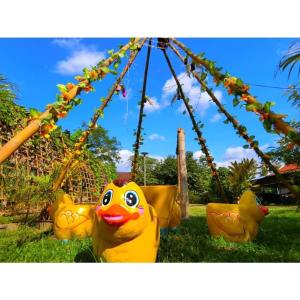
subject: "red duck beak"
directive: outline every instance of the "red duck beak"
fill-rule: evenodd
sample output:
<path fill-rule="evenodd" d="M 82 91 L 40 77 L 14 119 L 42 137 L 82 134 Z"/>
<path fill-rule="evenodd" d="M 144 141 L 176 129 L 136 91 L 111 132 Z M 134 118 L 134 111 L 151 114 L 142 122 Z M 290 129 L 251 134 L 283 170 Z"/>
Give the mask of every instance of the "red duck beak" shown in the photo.
<path fill-rule="evenodd" d="M 269 214 L 269 209 L 267 207 L 263 206 L 259 206 L 260 208 L 260 209 L 264 215 L 265 216 Z"/>
<path fill-rule="evenodd" d="M 129 213 L 126 209 L 119 205 L 113 204 L 108 210 L 104 211 L 101 209 L 97 210 L 97 215 L 101 217 L 107 224 L 116 226 L 120 226 L 124 224 L 128 221 L 137 219 L 139 216 L 138 212 L 133 213 Z"/>

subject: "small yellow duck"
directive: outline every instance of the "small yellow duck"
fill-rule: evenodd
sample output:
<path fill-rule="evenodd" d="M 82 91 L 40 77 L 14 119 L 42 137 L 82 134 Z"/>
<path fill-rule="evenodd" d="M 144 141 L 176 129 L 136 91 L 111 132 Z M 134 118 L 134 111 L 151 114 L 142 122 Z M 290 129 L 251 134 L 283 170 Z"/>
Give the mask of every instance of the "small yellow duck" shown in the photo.
<path fill-rule="evenodd" d="M 238 203 L 239 204 L 232 204 L 210 203 L 206 206 L 208 228 L 212 236 L 223 236 L 227 240 L 235 242 L 244 242 L 252 240 L 256 237 L 259 226 L 266 215 L 269 213 L 268 208 L 257 204 L 256 200 L 256 196 L 252 191 L 248 190 L 243 193 Z"/>
<path fill-rule="evenodd" d="M 120 179 L 116 179 L 113 183 L 108 184 L 105 188 L 100 199 L 100 203 L 96 207 L 96 215 L 93 234 L 93 247 L 95 256 L 105 262 L 155 262 L 160 239 L 160 235 L 158 223 L 157 215 L 153 207 L 147 203 L 144 195 L 139 186 L 135 183 Z"/>
<path fill-rule="evenodd" d="M 55 201 L 51 208 L 51 212 L 50 214 L 53 221 L 53 228 L 55 237 L 60 240 L 69 240 L 73 238 L 84 238 L 92 235 L 95 210 L 93 205 L 86 205 L 74 204 L 70 196 L 62 192 L 59 192 Z"/>

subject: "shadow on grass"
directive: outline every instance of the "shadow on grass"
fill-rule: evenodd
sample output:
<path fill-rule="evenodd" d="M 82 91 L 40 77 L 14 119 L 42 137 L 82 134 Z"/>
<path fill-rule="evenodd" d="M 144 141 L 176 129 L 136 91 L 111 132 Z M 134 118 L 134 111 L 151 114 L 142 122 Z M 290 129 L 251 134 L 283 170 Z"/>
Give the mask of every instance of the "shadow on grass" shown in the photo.
<path fill-rule="evenodd" d="M 98 262 L 96 258 L 93 253 L 93 250 L 92 246 L 89 247 L 77 253 L 74 259 L 75 262 L 80 263 L 91 263 Z"/>

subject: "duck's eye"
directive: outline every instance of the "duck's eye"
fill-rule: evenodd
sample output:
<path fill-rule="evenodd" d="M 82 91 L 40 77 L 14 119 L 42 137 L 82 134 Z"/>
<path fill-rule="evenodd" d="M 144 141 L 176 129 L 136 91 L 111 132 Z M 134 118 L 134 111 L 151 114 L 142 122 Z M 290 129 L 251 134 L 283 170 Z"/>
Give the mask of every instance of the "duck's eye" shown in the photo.
<path fill-rule="evenodd" d="M 102 204 L 104 206 L 109 204 L 112 198 L 113 191 L 112 190 L 108 190 L 103 197 L 101 205 Z"/>
<path fill-rule="evenodd" d="M 127 191 L 125 194 L 125 200 L 126 204 L 130 207 L 136 207 L 138 205 L 139 201 L 139 199 L 137 193 L 133 191 Z"/>

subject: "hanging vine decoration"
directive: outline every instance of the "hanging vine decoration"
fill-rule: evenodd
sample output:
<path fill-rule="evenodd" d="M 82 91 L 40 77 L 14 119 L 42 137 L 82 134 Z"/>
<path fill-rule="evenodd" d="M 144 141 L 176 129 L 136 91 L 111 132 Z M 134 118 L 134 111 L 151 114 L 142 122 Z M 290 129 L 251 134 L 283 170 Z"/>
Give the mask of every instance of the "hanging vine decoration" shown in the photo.
<path fill-rule="evenodd" d="M 197 55 L 195 54 L 182 43 L 173 38 L 170 38 L 174 44 L 175 44 L 185 52 L 187 56 L 191 57 L 194 64 L 202 66 L 212 75 L 217 86 L 222 83 L 227 90 L 228 94 L 233 94 L 234 96 L 233 103 L 235 107 L 243 101 L 245 102 L 245 107 L 247 111 L 251 111 L 257 114 L 262 122 L 267 132 L 288 135 L 294 144 L 300 145 L 300 135 L 297 130 L 282 119 L 287 115 L 274 113 L 270 108 L 276 103 L 267 101 L 265 104 L 260 103 L 249 91 L 250 87 L 244 83 L 241 79 L 232 76 L 228 73 L 221 73 L 222 68 L 216 67 L 215 62 L 211 61 L 204 57 L 204 53 Z"/>
<path fill-rule="evenodd" d="M 206 78 L 206 75 L 202 73 L 200 74 L 193 70 L 191 72 L 196 79 L 200 84 L 202 89 L 210 96 L 212 101 L 216 104 L 218 108 L 218 112 L 223 113 L 226 117 L 225 124 L 231 123 L 235 130 L 237 134 L 243 138 L 247 143 L 243 148 L 252 148 L 256 153 L 262 160 L 269 170 L 273 172 L 276 176 L 294 195 L 299 202 L 300 200 L 299 195 L 299 191 L 297 187 L 292 185 L 280 174 L 278 170 L 271 162 L 269 156 L 265 154 L 260 150 L 258 141 L 255 140 L 255 136 L 249 136 L 247 132 L 247 128 L 239 123 L 225 108 L 217 98 L 211 89 L 208 88 L 204 78 Z M 171 44 L 168 44 L 173 51 L 184 64 L 188 67 L 188 60 L 183 57 L 175 46 Z"/>
<path fill-rule="evenodd" d="M 193 125 L 193 129 L 196 133 L 198 138 L 197 139 L 202 151 L 205 155 L 207 162 L 208 166 L 211 168 L 211 173 L 216 182 L 218 191 L 224 202 L 228 202 L 227 196 L 226 195 L 221 184 L 217 169 L 215 163 L 213 162 L 213 158 L 210 154 L 208 147 L 206 145 L 206 141 L 203 137 L 202 131 L 199 129 L 204 127 L 203 126 L 205 125 L 200 122 L 196 123 L 195 117 L 193 113 L 193 109 L 192 105 L 189 105 L 189 99 L 185 97 L 182 87 L 179 81 L 173 68 L 169 58 L 166 52 L 166 49 L 162 49 L 162 51 L 164 55 L 171 72 L 176 82 L 180 96 L 184 103 L 187 111 L 188 112 L 191 119 Z"/>
<path fill-rule="evenodd" d="M 80 94 L 81 91 L 88 93 L 96 90 L 92 85 L 93 82 L 102 80 L 106 75 L 110 73 L 117 76 L 117 70 L 121 61 L 125 54 L 128 49 L 133 50 L 137 50 L 139 46 L 136 39 L 132 39 L 131 44 L 127 50 L 122 47 L 118 52 L 114 53 L 114 50 L 109 50 L 108 53 L 110 56 L 110 58 L 105 60 L 100 61 L 96 66 L 90 69 L 86 68 L 83 69 L 83 75 L 77 76 L 74 78 L 77 80 L 77 84 L 69 83 L 65 85 L 59 83 L 57 86 L 60 92 L 55 103 L 47 105 L 47 109 L 49 110 L 50 114 L 47 118 L 43 120 L 42 125 L 42 135 L 47 138 L 49 137 L 49 133 L 56 128 L 54 124 L 56 123 L 59 118 L 64 118 L 71 109 L 75 106 L 81 104 L 82 100 L 76 96 Z M 113 70 L 107 67 L 114 61 Z"/>
<path fill-rule="evenodd" d="M 49 137 L 49 133 L 55 129 L 55 124 L 59 118 L 65 117 L 70 110 L 75 106 L 81 103 L 81 99 L 77 97 L 82 91 L 89 92 L 93 90 L 92 81 L 101 80 L 109 73 L 115 73 L 117 70 L 110 70 L 109 67 L 114 62 L 114 68 L 117 69 L 121 58 L 125 56 L 126 52 L 130 49 L 132 50 L 138 47 L 137 43 L 141 38 L 132 38 L 126 45 L 122 47 L 116 53 L 110 52 L 110 57 L 99 62 L 97 66 L 90 69 L 84 69 L 84 74 L 76 77 L 77 83 L 69 83 L 65 85 L 57 85 L 61 93 L 57 97 L 56 102 L 48 105 L 46 111 L 42 113 L 35 112 L 31 117 L 29 124 L 24 129 L 19 132 L 8 142 L 0 149 L 0 163 L 6 159 L 34 134 L 40 130 L 41 130 L 43 137 Z"/>
<path fill-rule="evenodd" d="M 143 39 L 141 43 L 136 46 L 131 48 L 131 54 L 129 59 L 126 65 L 110 90 L 106 98 L 101 98 L 101 102 L 102 102 L 101 106 L 97 109 L 88 125 L 88 128 L 82 132 L 81 136 L 79 137 L 74 146 L 74 151 L 67 156 L 64 160 L 65 163 L 62 169 L 58 178 L 53 186 L 55 192 L 62 184 L 66 176 L 68 170 L 72 165 L 72 164 L 81 154 L 83 149 L 87 146 L 86 143 L 92 131 L 97 128 L 97 123 L 98 119 L 104 117 L 104 110 L 112 99 L 113 95 L 121 91 L 125 92 L 125 87 L 121 83 L 126 74 L 133 63 L 140 50 L 143 46 L 146 40 L 147 39 Z"/>
<path fill-rule="evenodd" d="M 142 127 L 142 123 L 143 119 L 146 115 L 144 113 L 144 107 L 149 98 L 146 95 L 146 91 L 148 72 L 150 58 L 151 50 L 152 39 L 150 37 L 149 41 L 149 45 L 147 50 L 147 54 L 144 73 L 143 86 L 141 100 L 139 104 L 140 104 L 140 109 L 137 130 L 134 134 L 136 137 L 135 143 L 133 144 L 134 156 L 132 162 L 132 180 L 134 181 L 136 178 L 138 167 L 138 163 L 139 149 L 142 144 L 143 146 L 143 141 L 144 139 L 142 135 L 142 131 L 144 128 Z"/>

